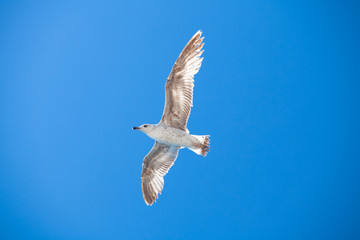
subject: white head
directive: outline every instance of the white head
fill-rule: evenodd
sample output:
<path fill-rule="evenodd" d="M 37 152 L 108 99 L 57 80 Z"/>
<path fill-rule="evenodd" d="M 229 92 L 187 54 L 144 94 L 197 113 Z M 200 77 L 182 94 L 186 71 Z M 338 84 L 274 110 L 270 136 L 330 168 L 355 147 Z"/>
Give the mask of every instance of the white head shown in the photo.
<path fill-rule="evenodd" d="M 139 130 L 145 133 L 148 133 L 154 129 L 155 125 L 153 124 L 144 124 L 138 127 L 133 127 L 133 130 Z"/>

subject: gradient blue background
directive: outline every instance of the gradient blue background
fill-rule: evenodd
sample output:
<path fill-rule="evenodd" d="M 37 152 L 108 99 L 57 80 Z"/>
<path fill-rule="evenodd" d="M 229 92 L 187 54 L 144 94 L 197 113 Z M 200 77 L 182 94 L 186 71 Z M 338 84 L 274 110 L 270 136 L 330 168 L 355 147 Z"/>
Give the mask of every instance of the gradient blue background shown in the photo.
<path fill-rule="evenodd" d="M 360 142 L 359 138 L 360 8 L 356 1 L 97 1 L 52 2 L 48 1 L 1 1 L 0 9 L 0 239 L 360 239 Z M 163 110 L 165 81 L 179 53 L 193 34 L 199 29 L 203 30 L 205 38 L 205 61 L 195 80 L 194 104 L 188 127 L 193 134 L 211 134 L 211 150 L 207 158 L 203 158 L 188 150 L 182 150 L 174 166 L 165 178 L 165 189 L 157 202 L 152 207 L 146 206 L 142 198 L 140 180 L 142 159 L 152 147 L 154 141 L 130 128 L 145 123 L 158 123 Z"/>

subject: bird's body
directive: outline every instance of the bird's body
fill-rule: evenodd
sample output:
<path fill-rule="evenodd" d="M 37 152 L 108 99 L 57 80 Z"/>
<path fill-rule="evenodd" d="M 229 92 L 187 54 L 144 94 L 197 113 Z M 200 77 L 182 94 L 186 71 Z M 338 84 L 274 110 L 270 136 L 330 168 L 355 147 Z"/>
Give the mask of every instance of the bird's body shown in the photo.
<path fill-rule="evenodd" d="M 182 130 L 167 126 L 163 124 L 159 123 L 160 124 L 152 125 L 151 127 L 147 127 L 152 129 L 146 133 L 149 137 L 159 142 L 175 146 L 187 147 L 191 146 L 191 135 Z"/>
<path fill-rule="evenodd" d="M 190 134 L 185 131 L 165 125 L 165 124 L 160 123 L 158 124 L 149 126 L 147 127 L 151 130 L 145 133 L 149 136 L 149 137 L 159 142 L 170 145 L 180 147 L 195 148 L 201 145 L 201 143 L 195 135 Z M 146 124 L 149 125 L 151 124 Z"/>
<path fill-rule="evenodd" d="M 164 111 L 161 121 L 157 124 L 144 124 L 139 127 L 134 127 L 133 129 L 142 131 L 156 141 L 153 147 L 144 159 L 142 172 L 141 176 L 143 196 L 146 204 L 151 205 L 157 198 L 159 193 L 161 193 L 164 183 L 163 178 L 175 161 L 177 157 L 179 149 L 186 147 L 200 155 L 205 156 L 209 150 L 209 135 L 190 135 L 187 127 L 187 123 L 192 105 L 193 89 L 193 77 L 199 70 L 203 58 L 200 57 L 203 51 L 202 49 L 203 45 L 201 35 L 201 31 L 198 31 L 191 39 L 185 47 L 176 61 L 166 83 L 166 95 Z"/>

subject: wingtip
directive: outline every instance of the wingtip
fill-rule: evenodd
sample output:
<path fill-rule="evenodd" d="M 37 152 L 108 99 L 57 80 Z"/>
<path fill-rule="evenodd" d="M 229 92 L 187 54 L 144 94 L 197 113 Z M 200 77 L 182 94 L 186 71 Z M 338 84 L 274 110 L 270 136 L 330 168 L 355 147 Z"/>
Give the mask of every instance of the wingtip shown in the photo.
<path fill-rule="evenodd" d="M 157 196 L 154 198 L 148 198 L 144 196 L 144 202 L 145 202 L 147 206 L 152 206 L 156 201 Z"/>
<path fill-rule="evenodd" d="M 202 34 L 202 32 L 203 31 L 199 30 L 193 35 L 195 36 L 199 36 L 199 38 Z"/>

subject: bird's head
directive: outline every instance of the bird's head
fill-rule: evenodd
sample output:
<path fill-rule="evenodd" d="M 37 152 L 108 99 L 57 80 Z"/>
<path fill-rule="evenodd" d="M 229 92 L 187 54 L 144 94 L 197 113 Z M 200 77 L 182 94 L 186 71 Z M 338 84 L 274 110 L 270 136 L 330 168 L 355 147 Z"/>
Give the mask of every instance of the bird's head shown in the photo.
<path fill-rule="evenodd" d="M 133 130 L 139 130 L 145 133 L 147 133 L 151 131 L 153 129 L 154 125 L 152 124 L 144 124 L 138 127 L 133 127 Z"/>

